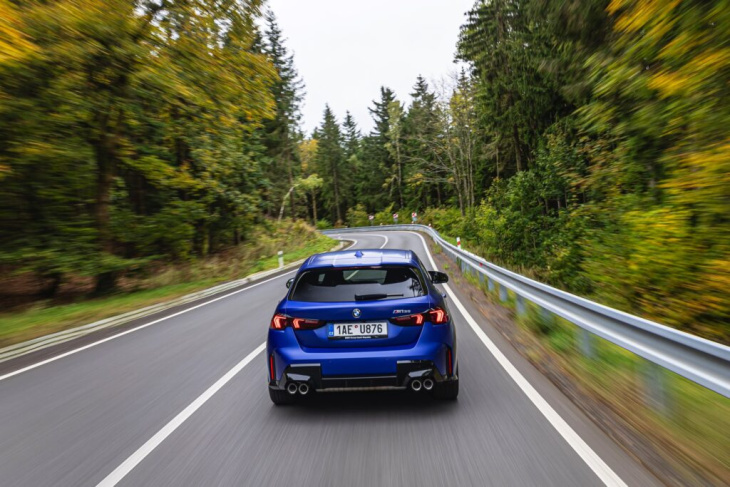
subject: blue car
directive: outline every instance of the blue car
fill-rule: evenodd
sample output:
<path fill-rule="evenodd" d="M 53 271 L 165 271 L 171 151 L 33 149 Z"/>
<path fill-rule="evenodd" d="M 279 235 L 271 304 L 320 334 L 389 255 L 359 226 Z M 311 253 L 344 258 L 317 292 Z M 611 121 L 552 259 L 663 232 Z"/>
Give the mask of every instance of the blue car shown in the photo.
<path fill-rule="evenodd" d="M 278 305 L 270 323 L 266 354 L 270 398 L 276 405 L 287 404 L 313 392 L 382 389 L 407 389 L 420 394 L 429 393 L 438 398 L 457 399 L 459 387 L 455 328 L 442 294 L 436 289 L 435 284 L 448 282 L 448 276 L 442 272 L 428 271 L 414 252 L 407 250 L 351 250 L 318 254 L 307 259 L 294 278 L 287 281 L 288 293 Z"/>

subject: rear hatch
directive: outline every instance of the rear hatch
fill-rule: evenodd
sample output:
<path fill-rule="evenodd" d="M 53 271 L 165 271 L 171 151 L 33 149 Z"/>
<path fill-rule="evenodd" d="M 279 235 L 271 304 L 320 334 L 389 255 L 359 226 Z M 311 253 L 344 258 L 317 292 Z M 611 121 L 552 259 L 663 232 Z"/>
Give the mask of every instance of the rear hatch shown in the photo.
<path fill-rule="evenodd" d="M 423 326 L 395 324 L 391 319 L 425 312 L 432 307 L 423 276 L 415 267 L 401 265 L 348 268 L 324 268 L 305 271 L 295 282 L 284 312 L 291 317 L 319 321 L 319 323 L 308 323 L 295 330 L 295 334 L 301 346 L 311 348 L 357 348 L 406 346 L 415 344 L 420 336 Z"/>

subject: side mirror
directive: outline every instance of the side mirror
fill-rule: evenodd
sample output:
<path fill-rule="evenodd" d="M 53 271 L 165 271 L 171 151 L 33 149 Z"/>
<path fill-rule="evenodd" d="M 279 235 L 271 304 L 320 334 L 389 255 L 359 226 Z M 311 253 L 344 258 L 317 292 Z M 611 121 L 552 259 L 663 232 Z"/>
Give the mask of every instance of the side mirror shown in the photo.
<path fill-rule="evenodd" d="M 429 271 L 429 274 L 433 283 L 436 284 L 446 283 L 450 280 L 449 279 L 448 275 L 442 272 L 436 271 Z"/>
<path fill-rule="evenodd" d="M 291 278 L 287 280 L 286 285 L 287 288 L 290 288 L 294 280 L 294 278 Z"/>

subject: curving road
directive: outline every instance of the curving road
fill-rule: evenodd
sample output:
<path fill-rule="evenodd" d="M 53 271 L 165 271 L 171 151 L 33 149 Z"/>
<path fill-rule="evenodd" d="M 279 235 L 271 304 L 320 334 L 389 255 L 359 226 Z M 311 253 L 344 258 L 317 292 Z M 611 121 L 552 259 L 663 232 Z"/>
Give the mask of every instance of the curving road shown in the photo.
<path fill-rule="evenodd" d="M 442 486 L 540 486 L 659 485 L 656 480 L 590 422 L 557 389 L 521 358 L 456 289 L 446 287 L 451 311 L 457 323 L 460 352 L 461 391 L 458 402 L 448 403 L 400 392 L 327 394 L 301 406 L 273 407 L 266 392 L 266 367 L 262 349 L 267 327 L 277 301 L 283 296 L 289 273 L 131 325 L 121 336 L 115 329 L 0 365 L 0 486 L 266 486 L 273 485 L 320 486 Z M 356 248 L 413 248 L 427 265 L 432 261 L 421 237 L 409 232 L 358 233 Z"/>

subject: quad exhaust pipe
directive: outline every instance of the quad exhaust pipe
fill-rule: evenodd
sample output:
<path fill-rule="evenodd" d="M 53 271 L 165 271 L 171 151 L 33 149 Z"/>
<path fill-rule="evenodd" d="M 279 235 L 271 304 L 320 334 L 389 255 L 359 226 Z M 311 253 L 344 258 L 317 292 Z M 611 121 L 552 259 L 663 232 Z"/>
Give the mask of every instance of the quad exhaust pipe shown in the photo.
<path fill-rule="evenodd" d="M 289 394 L 292 395 L 296 394 L 298 390 L 297 384 L 293 382 L 290 382 L 287 386 L 287 388 L 286 389 Z"/>
<path fill-rule="evenodd" d="M 429 391 L 433 389 L 434 385 L 434 383 L 432 379 L 428 378 L 423 381 L 423 388 L 427 391 Z"/>
<path fill-rule="evenodd" d="M 422 388 L 422 384 L 420 380 L 412 380 L 410 384 L 411 389 L 415 392 L 417 392 L 421 390 Z"/>
<path fill-rule="evenodd" d="M 301 383 L 298 388 L 298 392 L 302 395 L 307 395 L 308 393 L 310 388 L 309 387 L 306 383 Z"/>

